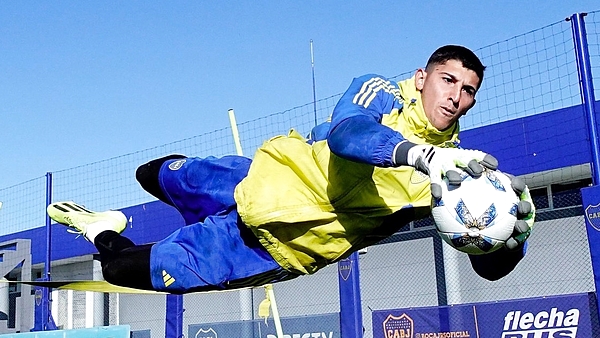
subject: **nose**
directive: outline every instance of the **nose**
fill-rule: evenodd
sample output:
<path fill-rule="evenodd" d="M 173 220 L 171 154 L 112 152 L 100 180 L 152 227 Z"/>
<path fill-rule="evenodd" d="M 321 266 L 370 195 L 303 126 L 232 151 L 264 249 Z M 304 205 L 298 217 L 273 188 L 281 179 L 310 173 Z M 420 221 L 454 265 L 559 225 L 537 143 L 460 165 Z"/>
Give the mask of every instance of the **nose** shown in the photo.
<path fill-rule="evenodd" d="M 449 100 L 451 100 L 454 107 L 458 107 L 460 99 L 461 94 L 461 90 L 460 86 L 452 86 L 452 88 L 450 88 L 448 95 Z"/>

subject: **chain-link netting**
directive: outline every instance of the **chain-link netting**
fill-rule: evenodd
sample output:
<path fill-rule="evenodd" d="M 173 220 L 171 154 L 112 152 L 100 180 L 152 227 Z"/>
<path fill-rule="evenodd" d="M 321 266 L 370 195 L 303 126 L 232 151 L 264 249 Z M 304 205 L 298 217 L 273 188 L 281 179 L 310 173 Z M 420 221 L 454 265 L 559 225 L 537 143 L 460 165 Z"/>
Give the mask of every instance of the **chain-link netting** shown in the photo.
<path fill-rule="evenodd" d="M 364 318 L 371 318 L 373 310 L 454 305 L 590 292 L 595 290 L 583 213 L 580 189 L 591 184 L 589 166 L 578 166 L 523 176 L 531 188 L 538 212 L 534 231 L 529 239 L 527 255 L 512 273 L 498 281 L 487 281 L 475 273 L 467 256 L 453 249 L 438 238 L 431 218 L 416 222 L 380 245 L 369 248 L 369 252 L 361 257 L 361 286 Z M 579 105 L 581 101 L 571 27 L 568 22 L 562 21 L 522 35 L 476 50 L 487 67 L 476 107 L 464 118 L 463 126 L 468 129 Z M 371 337 L 373 328 L 367 319 L 365 336 Z M 563 122 L 567 124 L 578 117 L 564 115 Z M 555 125 L 550 127 L 569 133 L 570 129 Z M 523 160 L 516 156 L 512 161 Z"/>
<path fill-rule="evenodd" d="M 600 11 L 589 12 L 586 18 L 586 28 L 587 34 L 586 34 L 588 50 L 589 50 L 591 70 L 593 79 L 594 95 L 596 100 L 600 99 Z"/>
<path fill-rule="evenodd" d="M 498 281 L 486 281 L 475 274 L 466 256 L 448 247 L 437 235 L 431 221 L 427 219 L 408 225 L 395 235 L 360 255 L 362 308 L 365 337 L 372 337 L 371 314 L 375 310 L 463 304 L 559 295 L 595 291 L 579 190 L 591 183 L 589 164 L 525 175 L 538 210 L 537 222 L 530 240 L 527 256 L 510 275 Z M 561 21 L 528 33 L 475 50 L 487 67 L 483 86 L 478 95 L 478 102 L 461 123 L 465 130 L 574 106 L 581 103 L 571 28 L 569 22 Z M 135 170 L 140 164 L 165 155 L 176 153 L 193 156 L 236 154 L 232 129 L 226 128 L 153 148 L 53 173 L 51 177 L 53 200 L 75 200 L 94 210 L 116 209 L 143 204 L 155 200 L 135 182 Z M 166 314 L 166 296 L 101 294 L 61 290 L 52 292 L 52 314 L 58 326 L 67 329 L 98 325 L 129 324 L 136 337 L 164 337 Z M 312 275 L 277 284 L 274 288 L 280 315 L 285 318 L 304 318 L 307 323 L 286 331 L 293 338 L 315 337 L 332 338 L 331 322 L 339 327 L 340 296 L 337 267 L 330 266 Z M 252 290 L 188 295 L 184 296 L 184 334 L 188 337 L 196 337 L 221 324 L 233 325 L 241 321 L 254 322 L 249 332 L 273 332 L 272 317 L 264 327 L 258 313 L 258 304 L 265 299 L 265 289 L 257 288 Z M 341 93 L 320 100 L 238 125 L 244 155 L 251 157 L 255 149 L 267 138 L 286 133 L 292 127 L 305 136 L 316 123 L 328 119 Z M 0 213 L 1 235 L 14 234 L 42 226 L 45 221 L 46 184 L 48 177 L 41 177 L 12 187 L 0 189 Z M 101 279 L 98 264 L 91 253 L 86 256 L 65 258 L 53 263 L 52 274 L 53 279 Z M 597 11 L 587 16 L 587 36 L 594 75 L 600 73 L 600 17 Z M 52 241 L 52 257 L 67 257 L 72 248 L 69 243 Z M 10 294 L 7 323 L 14 328 L 16 288 Z M 39 256 L 33 261 L 34 277 L 42 277 L 43 261 Z M 157 224 L 174 221 L 170 215 L 158 213 L 153 216 Z M 412 71 L 392 77 L 399 80 L 412 76 Z M 309 330 L 320 322 L 324 328 L 319 332 Z M 145 227 L 134 219 L 130 226 Z M 143 228 L 146 232 L 161 231 L 157 228 Z M 600 83 L 596 80 L 596 96 L 599 91 Z M 224 114 L 228 112 L 206 112 L 206 114 Z M 564 116 L 567 125 L 572 117 Z M 45 245 L 40 239 L 36 245 Z"/>

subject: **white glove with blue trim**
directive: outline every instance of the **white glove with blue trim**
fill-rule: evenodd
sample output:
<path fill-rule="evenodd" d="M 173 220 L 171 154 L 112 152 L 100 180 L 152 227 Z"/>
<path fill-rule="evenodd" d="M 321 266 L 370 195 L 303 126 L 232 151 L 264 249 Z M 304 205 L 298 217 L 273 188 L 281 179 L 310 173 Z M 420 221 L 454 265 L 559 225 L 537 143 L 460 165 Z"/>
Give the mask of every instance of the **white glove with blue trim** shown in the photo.
<path fill-rule="evenodd" d="M 480 177 L 485 167 L 492 170 L 497 170 L 498 162 L 496 158 L 482 151 L 454 148 L 443 148 L 431 145 L 417 145 L 406 140 L 397 145 L 394 151 L 394 158 L 396 165 L 410 165 L 430 176 L 432 196 L 437 199 L 441 198 L 443 180 L 445 176 L 451 185 L 459 186 L 462 181 L 460 172 L 464 171 L 474 177 Z M 529 236 L 533 227 L 535 216 L 535 208 L 528 188 L 524 181 L 512 175 L 506 174 L 510 177 L 512 188 L 520 199 L 517 209 L 517 219 L 512 237 L 505 244 L 506 248 L 510 250 L 519 249 L 525 242 Z"/>
<path fill-rule="evenodd" d="M 507 174 L 511 179 L 511 187 L 519 197 L 520 201 L 517 210 L 517 219 L 512 237 L 506 241 L 505 245 L 507 249 L 512 250 L 520 248 L 525 242 L 530 235 L 532 230 L 535 218 L 535 208 L 529 189 L 523 180 L 512 175 Z"/>
<path fill-rule="evenodd" d="M 441 198 L 441 185 L 445 176 L 448 180 L 449 184 L 458 186 L 462 183 L 462 178 L 460 172 L 463 171 L 474 177 L 480 177 L 485 167 L 492 170 L 497 170 L 498 162 L 496 158 L 482 151 L 454 148 L 443 148 L 431 145 L 417 145 L 407 141 L 403 141 L 397 145 L 394 154 L 394 158 L 396 165 L 407 165 L 415 167 L 418 170 L 425 173 L 430 177 L 431 185 L 431 192 L 434 198 Z"/>

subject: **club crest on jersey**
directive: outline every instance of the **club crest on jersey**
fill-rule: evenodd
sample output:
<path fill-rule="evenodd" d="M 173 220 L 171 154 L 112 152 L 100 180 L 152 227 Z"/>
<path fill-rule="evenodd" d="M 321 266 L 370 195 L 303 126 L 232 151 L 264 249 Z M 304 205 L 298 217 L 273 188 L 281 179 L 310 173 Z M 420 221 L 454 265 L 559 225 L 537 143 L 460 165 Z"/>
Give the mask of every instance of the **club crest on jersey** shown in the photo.
<path fill-rule="evenodd" d="M 412 319 L 407 314 L 403 313 L 402 315 L 397 317 L 390 314 L 383 323 L 385 338 L 414 338 L 414 323 Z"/>
<path fill-rule="evenodd" d="M 181 159 L 183 160 L 178 160 L 171 163 L 168 167 L 169 169 L 175 171 L 181 168 L 186 161 L 185 159 Z"/>
<path fill-rule="evenodd" d="M 585 210 L 585 216 L 588 222 L 596 231 L 600 231 L 600 204 L 596 205 L 588 205 Z"/>
<path fill-rule="evenodd" d="M 413 170 L 413 171 L 410 178 L 410 182 L 413 184 L 419 184 L 424 182 L 429 179 L 429 176 L 428 176 L 420 171 L 418 170 Z"/>

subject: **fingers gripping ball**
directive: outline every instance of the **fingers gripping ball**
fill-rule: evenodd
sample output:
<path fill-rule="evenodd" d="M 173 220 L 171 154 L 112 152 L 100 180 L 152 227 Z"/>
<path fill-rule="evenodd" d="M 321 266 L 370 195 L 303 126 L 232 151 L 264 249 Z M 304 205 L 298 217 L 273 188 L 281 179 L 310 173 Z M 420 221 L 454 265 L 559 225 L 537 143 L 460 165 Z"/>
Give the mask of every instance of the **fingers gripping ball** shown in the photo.
<path fill-rule="evenodd" d="M 524 181 L 511 175 L 508 175 L 511 180 L 511 185 L 520 200 L 517 211 L 517 220 L 515 224 L 513 235 L 510 239 L 506 241 L 506 247 L 510 250 L 518 249 L 528 238 L 533 228 L 535 217 L 535 207 L 529 190 Z"/>
<path fill-rule="evenodd" d="M 513 234 L 518 210 L 519 198 L 511 187 L 511 178 L 499 171 L 485 168 L 480 177 L 474 177 L 465 172 L 461 174 L 462 182 L 459 186 L 450 183 L 446 177 L 441 184 L 441 198 L 433 197 L 432 202 L 432 214 L 438 232 L 442 239 L 456 249 L 474 255 L 490 253 L 503 247 Z"/>

